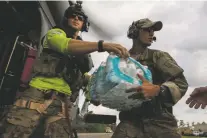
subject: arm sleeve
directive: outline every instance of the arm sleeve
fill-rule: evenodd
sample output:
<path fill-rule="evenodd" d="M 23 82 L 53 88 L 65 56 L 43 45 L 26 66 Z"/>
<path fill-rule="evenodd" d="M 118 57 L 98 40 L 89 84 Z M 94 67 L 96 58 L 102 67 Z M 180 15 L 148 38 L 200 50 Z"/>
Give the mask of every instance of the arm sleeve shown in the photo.
<path fill-rule="evenodd" d="M 159 52 L 155 54 L 156 58 L 156 61 L 153 62 L 155 62 L 157 67 L 162 73 L 162 77 L 166 80 L 162 85 L 162 86 L 167 88 L 164 92 L 163 97 L 161 97 L 163 100 L 165 105 L 169 107 L 175 105 L 185 94 L 188 88 L 188 84 L 186 79 L 183 73 L 184 71 L 176 62 L 167 52 Z"/>
<path fill-rule="evenodd" d="M 43 44 L 44 48 L 49 48 L 61 53 L 65 54 L 69 52 L 67 52 L 68 50 L 68 46 L 71 39 L 72 38 L 68 38 L 67 39 L 66 34 L 63 30 L 56 28 L 54 29 L 52 29 L 48 31 L 45 37 L 45 40 Z"/>

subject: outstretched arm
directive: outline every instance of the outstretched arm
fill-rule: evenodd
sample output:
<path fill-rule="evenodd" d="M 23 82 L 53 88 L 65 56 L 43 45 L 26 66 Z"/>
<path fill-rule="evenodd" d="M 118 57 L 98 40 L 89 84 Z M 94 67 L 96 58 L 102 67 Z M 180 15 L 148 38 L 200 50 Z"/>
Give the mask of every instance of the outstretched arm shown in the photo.
<path fill-rule="evenodd" d="M 82 54 L 88 54 L 93 52 L 98 51 L 98 42 L 93 42 L 77 40 L 69 38 L 66 37 L 66 33 L 63 30 L 55 28 L 48 31 L 48 32 L 46 35 L 45 40 L 43 44 L 44 46 L 65 54 L 77 55 Z M 105 43 L 104 41 L 103 46 L 103 50 L 109 52 L 113 52 L 119 55 L 124 57 L 128 57 L 129 55 L 129 54 L 126 48 L 125 48 L 119 44 L 111 43 Z"/>
<path fill-rule="evenodd" d="M 189 98 L 186 100 L 186 104 L 189 104 L 190 109 L 191 108 L 195 107 L 193 108 L 197 109 L 201 107 L 203 109 L 205 109 L 207 105 L 207 85 L 206 87 L 202 87 L 196 88 L 194 90 L 191 94 Z"/>

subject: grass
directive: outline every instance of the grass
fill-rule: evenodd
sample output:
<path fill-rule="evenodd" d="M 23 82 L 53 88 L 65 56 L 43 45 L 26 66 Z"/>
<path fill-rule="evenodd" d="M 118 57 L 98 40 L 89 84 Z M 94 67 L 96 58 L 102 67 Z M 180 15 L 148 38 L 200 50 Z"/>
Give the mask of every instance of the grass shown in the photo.
<path fill-rule="evenodd" d="M 182 136 L 182 138 L 200 138 L 202 137 L 190 136 Z"/>

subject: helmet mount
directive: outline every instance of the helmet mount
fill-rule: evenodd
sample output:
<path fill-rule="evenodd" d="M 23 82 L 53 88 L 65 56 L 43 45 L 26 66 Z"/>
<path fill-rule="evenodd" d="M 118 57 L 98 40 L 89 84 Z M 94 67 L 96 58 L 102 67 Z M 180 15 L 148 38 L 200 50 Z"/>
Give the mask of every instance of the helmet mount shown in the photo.
<path fill-rule="evenodd" d="M 69 5 L 71 5 L 65 10 L 63 24 L 64 27 L 68 27 L 68 22 L 67 24 L 68 17 L 74 14 L 82 16 L 84 18 L 83 22 L 84 22 L 81 30 L 79 31 L 84 32 L 88 32 L 90 24 L 88 20 L 88 17 L 85 13 L 82 8 L 82 1 L 76 1 L 75 5 L 73 2 L 69 1 Z"/>

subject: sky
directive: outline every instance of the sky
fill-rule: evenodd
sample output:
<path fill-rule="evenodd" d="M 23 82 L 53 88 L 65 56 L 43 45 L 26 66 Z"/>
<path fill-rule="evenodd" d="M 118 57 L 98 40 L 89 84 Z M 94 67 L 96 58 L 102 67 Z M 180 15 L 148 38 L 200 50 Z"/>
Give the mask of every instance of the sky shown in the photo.
<path fill-rule="evenodd" d="M 83 33 L 81 34 L 84 40 L 91 41 L 96 41 L 103 39 L 107 42 L 113 42 L 118 43 L 129 49 L 132 47 L 132 40 L 127 38 L 127 29 L 132 22 L 142 18 L 148 18 L 154 21 L 158 21 L 159 20 L 163 22 L 163 27 L 161 31 L 154 33 L 158 40 L 152 44 L 150 48 L 162 50 L 168 52 L 184 70 L 184 74 L 189 84 L 188 90 L 186 94 L 173 108 L 175 117 L 179 120 L 183 120 L 186 122 L 198 122 L 207 121 L 207 109 L 204 110 L 200 109 L 199 110 L 191 109 L 185 103 L 186 100 L 195 87 L 206 86 L 207 84 L 207 35 L 206 31 L 207 15 L 207 2 L 203 1 L 148 1 L 144 2 L 140 1 L 84 1 L 83 4 L 84 9 L 88 14 L 89 18 L 94 17 L 90 20 L 94 22 L 107 34 L 107 37 L 98 35 L 97 30 L 92 24 L 88 33 Z M 101 62 L 106 60 L 108 53 L 99 53 L 95 52 L 91 54 L 95 66 L 91 72 L 99 66 Z M 88 108 L 96 113 L 118 115 L 117 111 L 100 106 L 97 107 L 92 105 Z"/>

